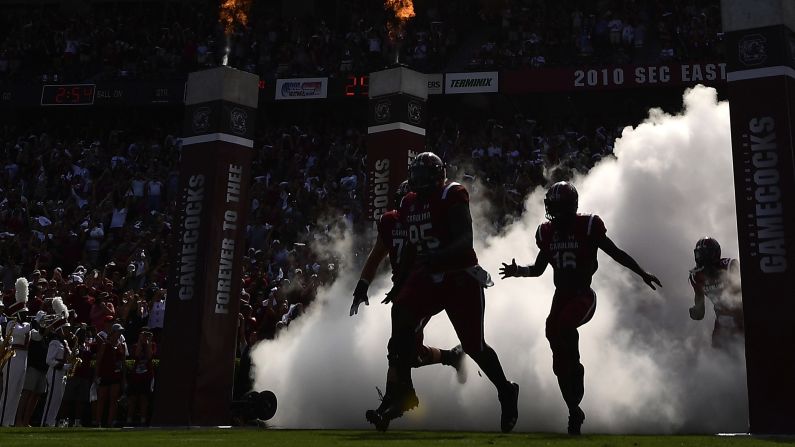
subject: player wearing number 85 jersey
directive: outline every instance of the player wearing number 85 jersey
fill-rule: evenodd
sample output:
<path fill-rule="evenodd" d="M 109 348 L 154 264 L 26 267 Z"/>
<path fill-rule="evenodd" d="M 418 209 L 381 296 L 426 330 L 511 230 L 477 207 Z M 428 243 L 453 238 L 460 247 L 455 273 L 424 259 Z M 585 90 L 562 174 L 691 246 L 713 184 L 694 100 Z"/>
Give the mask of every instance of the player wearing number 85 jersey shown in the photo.
<path fill-rule="evenodd" d="M 617 247 L 607 235 L 605 226 L 599 215 L 577 214 L 578 195 L 574 186 L 566 182 L 557 182 L 547 191 L 545 202 L 548 222 L 542 223 L 538 228 L 535 237 L 539 252 L 534 265 L 518 266 L 514 260 L 509 264 L 504 264 L 500 272 L 503 278 L 523 276 L 539 277 L 545 270 L 548 263 L 552 265 L 556 289 L 549 316 L 546 321 L 546 333 L 553 355 L 553 370 L 569 412 L 568 433 L 578 435 L 585 417 L 579 406 L 584 394 L 584 368 L 579 360 L 578 340 L 579 336 L 577 328 L 592 319 L 596 305 L 596 295 L 590 287 L 592 278 L 597 269 L 597 250 L 601 249 L 616 261 L 639 275 L 654 290 L 656 285 L 661 286 L 658 279 L 641 268 L 632 257 Z"/>
<path fill-rule="evenodd" d="M 403 227 L 408 231 L 408 243 L 394 279 L 395 285 L 386 298 L 394 298 L 392 335 L 388 347 L 390 369 L 396 372 L 396 382 L 378 409 L 367 412 L 367 419 L 377 427 L 401 415 L 416 404 L 410 367 L 416 355 L 416 345 L 412 342 L 417 331 L 433 316 L 445 310 L 466 353 L 476 362 L 496 387 L 502 407 L 501 429 L 506 432 L 512 430 L 517 420 L 518 385 L 507 381 L 496 352 L 485 342 L 483 330 L 484 310 L 484 287 L 492 285 L 489 275 L 479 266 L 473 246 L 473 236 L 468 193 L 460 184 L 447 181 L 444 166 L 440 158 L 429 151 L 416 156 L 409 167 L 409 186 L 412 191 L 403 198 L 399 211 Z"/>
<path fill-rule="evenodd" d="M 358 309 L 361 303 L 369 304 L 367 293 L 369 286 L 376 274 L 377 270 L 383 259 L 387 254 L 394 274 L 400 262 L 403 250 L 407 242 L 407 232 L 396 209 L 383 214 L 379 220 L 377 226 L 378 236 L 361 272 L 361 276 L 353 295 L 353 303 L 350 310 L 351 316 L 358 313 Z M 418 367 L 441 363 L 452 367 L 456 369 L 459 381 L 463 383 L 465 376 L 463 357 L 463 352 L 460 346 L 447 350 L 424 345 L 424 324 L 416 332 L 415 340 L 416 346 L 416 356 L 413 360 L 411 366 Z M 396 373 L 391 367 L 387 372 L 386 395 L 382 403 L 382 407 L 388 405 L 395 394 Z M 408 191 L 407 182 L 403 182 L 398 189 L 394 198 L 394 203 L 398 205 Z M 377 425 L 378 429 L 384 431 L 388 426 L 389 420 L 380 419 Z M 411 396 L 412 400 L 416 402 L 416 396 Z"/>

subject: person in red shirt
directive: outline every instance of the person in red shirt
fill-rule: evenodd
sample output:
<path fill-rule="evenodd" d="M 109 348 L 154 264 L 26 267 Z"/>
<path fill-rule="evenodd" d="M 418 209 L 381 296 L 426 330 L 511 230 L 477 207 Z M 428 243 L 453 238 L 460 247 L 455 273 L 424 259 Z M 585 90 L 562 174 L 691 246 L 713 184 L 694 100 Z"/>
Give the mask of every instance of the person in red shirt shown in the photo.
<path fill-rule="evenodd" d="M 377 270 L 384 258 L 388 256 L 393 274 L 397 271 L 404 248 L 408 242 L 408 232 L 401 222 L 400 215 L 396 209 L 383 213 L 377 224 L 377 237 L 374 245 L 369 254 L 361 272 L 361 276 L 353 294 L 353 302 L 350 309 L 350 316 L 357 314 L 359 306 L 363 303 L 369 306 L 369 299 L 367 294 L 370 284 L 376 276 Z M 442 364 L 450 366 L 456 369 L 459 382 L 463 383 L 466 379 L 463 358 L 464 353 L 461 344 L 449 350 L 424 345 L 424 327 L 430 319 L 422 320 L 422 327 L 416 331 L 416 347 L 417 357 L 412 363 L 412 367 L 419 367 L 434 364 Z M 387 371 L 386 394 L 390 396 L 394 395 L 397 380 L 395 368 L 391 366 Z M 397 190 L 393 199 L 396 207 L 400 204 L 402 199 L 408 192 L 408 182 L 404 181 Z"/>
<path fill-rule="evenodd" d="M 98 333 L 103 331 L 107 332 L 109 322 L 115 318 L 116 314 L 115 308 L 111 300 L 111 295 L 107 292 L 100 292 L 95 299 L 90 312 L 91 323 Z"/>
<path fill-rule="evenodd" d="M 461 185 L 447 180 L 444 164 L 440 158 L 431 152 L 424 152 L 415 157 L 409 168 L 409 185 L 411 192 L 404 197 L 398 211 L 401 221 L 407 232 L 407 244 L 398 266 L 393 288 L 387 295 L 386 302 L 394 300 L 391 337 L 388 346 L 389 367 L 395 370 L 395 380 L 390 393 L 386 394 L 379 408 L 366 412 L 367 420 L 380 430 L 385 430 L 391 421 L 419 404 L 411 379 L 411 367 L 417 357 L 417 333 L 427 320 L 444 310 L 452 323 L 463 349 L 478 365 L 497 389 L 501 407 L 501 430 L 506 433 L 512 430 L 518 418 L 518 385 L 507 380 L 496 352 L 485 342 L 483 326 L 485 305 L 484 288 L 493 285 L 489 276 L 479 265 L 473 245 L 473 234 L 468 191 Z"/>
<path fill-rule="evenodd" d="M 124 364 L 126 357 L 124 344 L 119 340 L 124 328 L 118 324 L 114 324 L 106 339 L 100 340 L 96 360 L 97 403 L 95 416 L 97 425 L 101 427 L 106 405 L 108 409 L 108 416 L 106 426 L 110 427 L 114 426 L 118 407 L 118 401 L 121 391 L 124 378 Z"/>
<path fill-rule="evenodd" d="M 84 284 L 79 284 L 68 297 L 70 308 L 75 310 L 77 314 L 77 321 L 81 323 L 92 324 L 91 313 L 95 299 L 89 295 L 89 288 Z"/>
<path fill-rule="evenodd" d="M 148 412 L 149 399 L 152 392 L 152 382 L 154 378 L 154 373 L 152 361 L 157 349 L 157 345 L 153 340 L 153 334 L 146 326 L 139 334 L 138 340 L 132 350 L 132 354 L 134 362 L 133 368 L 129 375 L 128 386 L 128 404 L 127 423 L 131 425 L 135 423 L 134 416 L 137 410 L 140 425 L 146 425 Z"/>
<path fill-rule="evenodd" d="M 648 286 L 655 290 L 655 285 L 662 286 L 656 277 L 642 269 L 632 257 L 617 247 L 607 235 L 605 225 L 597 215 L 577 213 L 578 192 L 569 182 L 558 182 L 551 186 L 546 194 L 545 203 L 547 221 L 538 226 L 535 238 L 539 251 L 535 263 L 529 266 L 520 266 L 513 260 L 511 264 L 503 264 L 500 270 L 503 279 L 510 277 L 538 277 L 551 264 L 554 274 L 555 292 L 549 316 L 546 321 L 546 333 L 553 355 L 553 371 L 557 378 L 561 392 L 569 410 L 568 434 L 580 435 L 585 415 L 579 406 L 584 394 L 584 367 L 580 362 L 578 344 L 579 335 L 577 329 L 593 317 L 596 306 L 596 295 L 590 287 L 593 275 L 598 268 L 597 251 L 601 249 L 617 262 L 639 275 Z"/>

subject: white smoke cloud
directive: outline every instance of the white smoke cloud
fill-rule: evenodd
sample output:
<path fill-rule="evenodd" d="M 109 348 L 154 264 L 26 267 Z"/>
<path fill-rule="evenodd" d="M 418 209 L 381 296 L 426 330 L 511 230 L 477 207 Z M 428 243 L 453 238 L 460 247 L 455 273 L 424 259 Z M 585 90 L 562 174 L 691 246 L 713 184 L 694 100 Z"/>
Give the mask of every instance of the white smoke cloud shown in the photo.
<path fill-rule="evenodd" d="M 699 86 L 684 93 L 684 112 L 673 117 L 653 108 L 645 121 L 634 128 L 626 128 L 614 148 L 618 159 L 603 161 L 585 177 L 574 179 L 580 193 L 580 211 L 602 215 L 611 238 L 662 281 L 664 288 L 654 293 L 637 277 L 600 253 L 600 267 L 592 285 L 599 298 L 594 320 L 580 329 L 580 352 L 586 370 L 583 408 L 587 414 L 584 432 L 631 433 L 739 432 L 747 429 L 747 403 L 744 363 L 741 347 L 730 353 L 714 350 L 709 343 L 715 314 L 709 311 L 704 321 L 691 321 L 687 314 L 693 295 L 687 279 L 696 239 L 708 234 L 722 242 L 724 256 L 736 257 L 737 251 L 728 103 L 717 103 L 715 90 Z M 386 345 L 389 335 L 389 307 L 378 303 L 390 286 L 386 277 L 376 281 L 370 289 L 371 304 L 354 317 L 347 316 L 357 272 L 349 271 L 319 296 L 319 301 L 276 340 L 259 344 L 254 351 L 255 388 L 275 391 L 280 403 L 273 425 L 294 428 L 368 428 L 363 412 L 378 405 L 375 386 L 383 388 L 386 368 Z M 553 292 L 551 268 L 541 278 L 497 279 L 499 266 L 515 257 L 519 263 L 531 263 L 537 252 L 533 238 L 537 225 L 543 221 L 543 191 L 539 190 L 529 196 L 525 215 L 499 235 L 477 234 L 485 225 L 476 224 L 477 249 L 481 263 L 495 278 L 496 286 L 486 291 L 486 338 L 499 354 L 508 378 L 521 384 L 518 431 L 565 431 L 567 413 L 551 368 L 551 353 L 544 335 L 544 324 Z M 499 407 L 494 387 L 468 358 L 469 380 L 461 386 L 450 367 L 436 365 L 413 371 L 414 380 L 421 406 L 393 423 L 395 429 L 440 429 L 499 430 Z M 425 344 L 448 348 L 458 343 L 447 316 L 440 314 L 427 326 Z M 350 253 L 347 239 L 337 249 Z"/>

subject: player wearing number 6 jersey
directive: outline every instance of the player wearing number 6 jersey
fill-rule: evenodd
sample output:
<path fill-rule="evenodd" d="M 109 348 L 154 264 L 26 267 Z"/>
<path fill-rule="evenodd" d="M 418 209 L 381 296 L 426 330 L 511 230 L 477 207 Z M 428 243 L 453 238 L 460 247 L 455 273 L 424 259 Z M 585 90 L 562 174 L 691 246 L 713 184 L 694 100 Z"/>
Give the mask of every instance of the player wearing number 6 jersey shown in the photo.
<path fill-rule="evenodd" d="M 546 325 L 546 333 L 553 355 L 553 370 L 569 412 L 568 433 L 578 436 L 586 415 L 579 406 L 584 394 L 584 368 L 579 360 L 577 328 L 592 319 L 596 305 L 596 295 L 590 287 L 592 278 L 597 269 L 597 250 L 601 249 L 619 263 L 636 273 L 653 289 L 661 284 L 655 276 L 642 269 L 632 257 L 617 247 L 606 234 L 606 227 L 598 215 L 577 214 L 578 195 L 575 187 L 567 182 L 557 182 L 547 191 L 545 201 L 547 222 L 540 224 L 535 236 L 539 252 L 534 264 L 529 266 L 518 266 L 514 260 L 500 269 L 502 278 L 523 276 L 538 277 L 544 272 L 548 264 L 552 265 L 556 289 Z"/>

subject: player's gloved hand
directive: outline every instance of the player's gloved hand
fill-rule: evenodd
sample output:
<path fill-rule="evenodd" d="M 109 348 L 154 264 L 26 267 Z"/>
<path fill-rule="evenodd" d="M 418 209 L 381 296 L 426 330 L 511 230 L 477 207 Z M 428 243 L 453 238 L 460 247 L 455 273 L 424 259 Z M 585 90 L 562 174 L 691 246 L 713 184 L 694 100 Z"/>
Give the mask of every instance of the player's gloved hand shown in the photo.
<path fill-rule="evenodd" d="M 369 283 L 364 279 L 360 279 L 358 282 L 353 294 L 353 302 L 350 309 L 350 317 L 358 313 L 359 305 L 363 302 L 369 306 L 369 301 L 367 293 L 369 287 Z"/>
<path fill-rule="evenodd" d="M 499 271 L 502 279 L 510 277 L 516 277 L 520 276 L 519 273 L 519 267 L 516 263 L 514 258 L 510 264 L 503 263 Z"/>
<path fill-rule="evenodd" d="M 386 297 L 380 302 L 383 304 L 387 304 L 394 301 L 397 297 L 399 293 L 399 287 L 395 286 L 393 286 L 390 290 L 386 295 Z"/>
<path fill-rule="evenodd" d="M 702 306 L 695 306 L 695 305 L 689 308 L 689 310 L 690 318 L 694 320 L 701 320 L 704 318 L 705 312 L 705 308 L 702 304 Z"/>
<path fill-rule="evenodd" d="M 646 272 L 642 275 L 643 280 L 648 286 L 654 290 L 656 290 L 655 284 L 659 287 L 663 288 L 660 282 L 656 276 Z"/>

